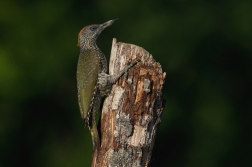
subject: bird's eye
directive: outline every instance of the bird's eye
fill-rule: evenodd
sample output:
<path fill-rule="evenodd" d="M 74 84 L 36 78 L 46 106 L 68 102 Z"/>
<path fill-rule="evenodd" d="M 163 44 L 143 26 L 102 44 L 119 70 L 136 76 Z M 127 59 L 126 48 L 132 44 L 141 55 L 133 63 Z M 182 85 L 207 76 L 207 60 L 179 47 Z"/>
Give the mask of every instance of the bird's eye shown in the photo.
<path fill-rule="evenodd" d="M 90 27 L 91 32 L 92 31 L 96 30 L 96 27 Z"/>

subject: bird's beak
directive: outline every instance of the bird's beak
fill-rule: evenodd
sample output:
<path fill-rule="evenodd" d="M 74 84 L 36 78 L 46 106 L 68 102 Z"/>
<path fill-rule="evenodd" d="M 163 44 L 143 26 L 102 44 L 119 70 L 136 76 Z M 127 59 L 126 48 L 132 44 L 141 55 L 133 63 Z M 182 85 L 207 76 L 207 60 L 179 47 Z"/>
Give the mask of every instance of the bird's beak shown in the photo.
<path fill-rule="evenodd" d="M 113 19 L 108 21 L 100 25 L 100 28 L 105 29 L 105 28 L 110 26 L 117 20 L 119 19 L 117 18 L 118 19 Z"/>

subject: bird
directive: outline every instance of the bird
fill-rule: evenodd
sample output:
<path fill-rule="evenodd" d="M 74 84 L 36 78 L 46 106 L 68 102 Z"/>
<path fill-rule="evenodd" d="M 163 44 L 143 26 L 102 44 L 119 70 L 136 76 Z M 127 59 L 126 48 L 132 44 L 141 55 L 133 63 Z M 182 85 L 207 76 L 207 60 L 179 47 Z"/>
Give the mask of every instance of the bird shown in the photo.
<path fill-rule="evenodd" d="M 110 93 L 111 87 L 124 73 L 127 73 L 128 69 L 135 65 L 138 61 L 133 61 L 125 66 L 125 68 L 116 74 L 112 75 L 108 75 L 108 67 L 106 57 L 96 44 L 96 40 L 103 30 L 112 25 L 117 19 L 113 19 L 101 24 L 94 24 L 86 26 L 79 31 L 78 38 L 78 45 L 80 49 L 79 59 L 77 65 L 77 75 L 76 73 L 77 81 L 78 103 L 79 105 L 80 113 L 84 123 L 84 127 L 88 127 L 90 131 L 92 139 L 93 145 L 93 151 L 94 151 L 100 148 L 100 139 L 96 123 L 96 114 L 100 107 L 102 98 Z"/>

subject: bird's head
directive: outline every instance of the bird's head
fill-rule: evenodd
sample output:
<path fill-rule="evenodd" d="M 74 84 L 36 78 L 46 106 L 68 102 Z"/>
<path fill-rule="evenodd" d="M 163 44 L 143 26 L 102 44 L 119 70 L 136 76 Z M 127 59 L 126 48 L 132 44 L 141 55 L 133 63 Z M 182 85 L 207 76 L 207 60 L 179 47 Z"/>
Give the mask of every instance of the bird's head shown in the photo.
<path fill-rule="evenodd" d="M 96 40 L 101 32 L 107 27 L 108 27 L 114 23 L 117 19 L 112 19 L 114 20 L 110 20 L 102 24 L 94 24 L 83 27 L 79 33 L 78 38 L 78 42 L 77 46 L 78 46 L 82 49 L 87 49 L 91 48 L 96 47 Z"/>

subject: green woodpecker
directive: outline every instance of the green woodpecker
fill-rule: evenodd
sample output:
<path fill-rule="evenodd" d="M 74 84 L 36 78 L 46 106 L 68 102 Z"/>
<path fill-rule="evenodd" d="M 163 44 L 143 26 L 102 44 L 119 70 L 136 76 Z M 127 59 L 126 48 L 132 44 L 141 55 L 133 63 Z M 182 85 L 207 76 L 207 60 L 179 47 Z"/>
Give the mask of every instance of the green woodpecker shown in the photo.
<path fill-rule="evenodd" d="M 78 100 L 81 116 L 84 122 L 84 125 L 89 127 L 91 133 L 93 145 L 93 150 L 100 148 L 100 139 L 97 128 L 96 123 L 95 117 L 96 113 L 100 107 L 102 97 L 109 94 L 111 89 L 111 85 L 115 83 L 123 73 L 126 73 L 128 69 L 138 62 L 137 61 L 133 62 L 125 67 L 122 71 L 115 75 L 108 75 L 108 68 L 107 61 L 105 56 L 96 44 L 96 40 L 101 32 L 107 27 L 113 24 L 116 19 L 114 19 L 101 24 L 95 24 L 86 26 L 79 32 L 78 39 L 78 46 L 80 47 L 80 51 L 77 68 L 77 82 L 78 96 Z"/>

